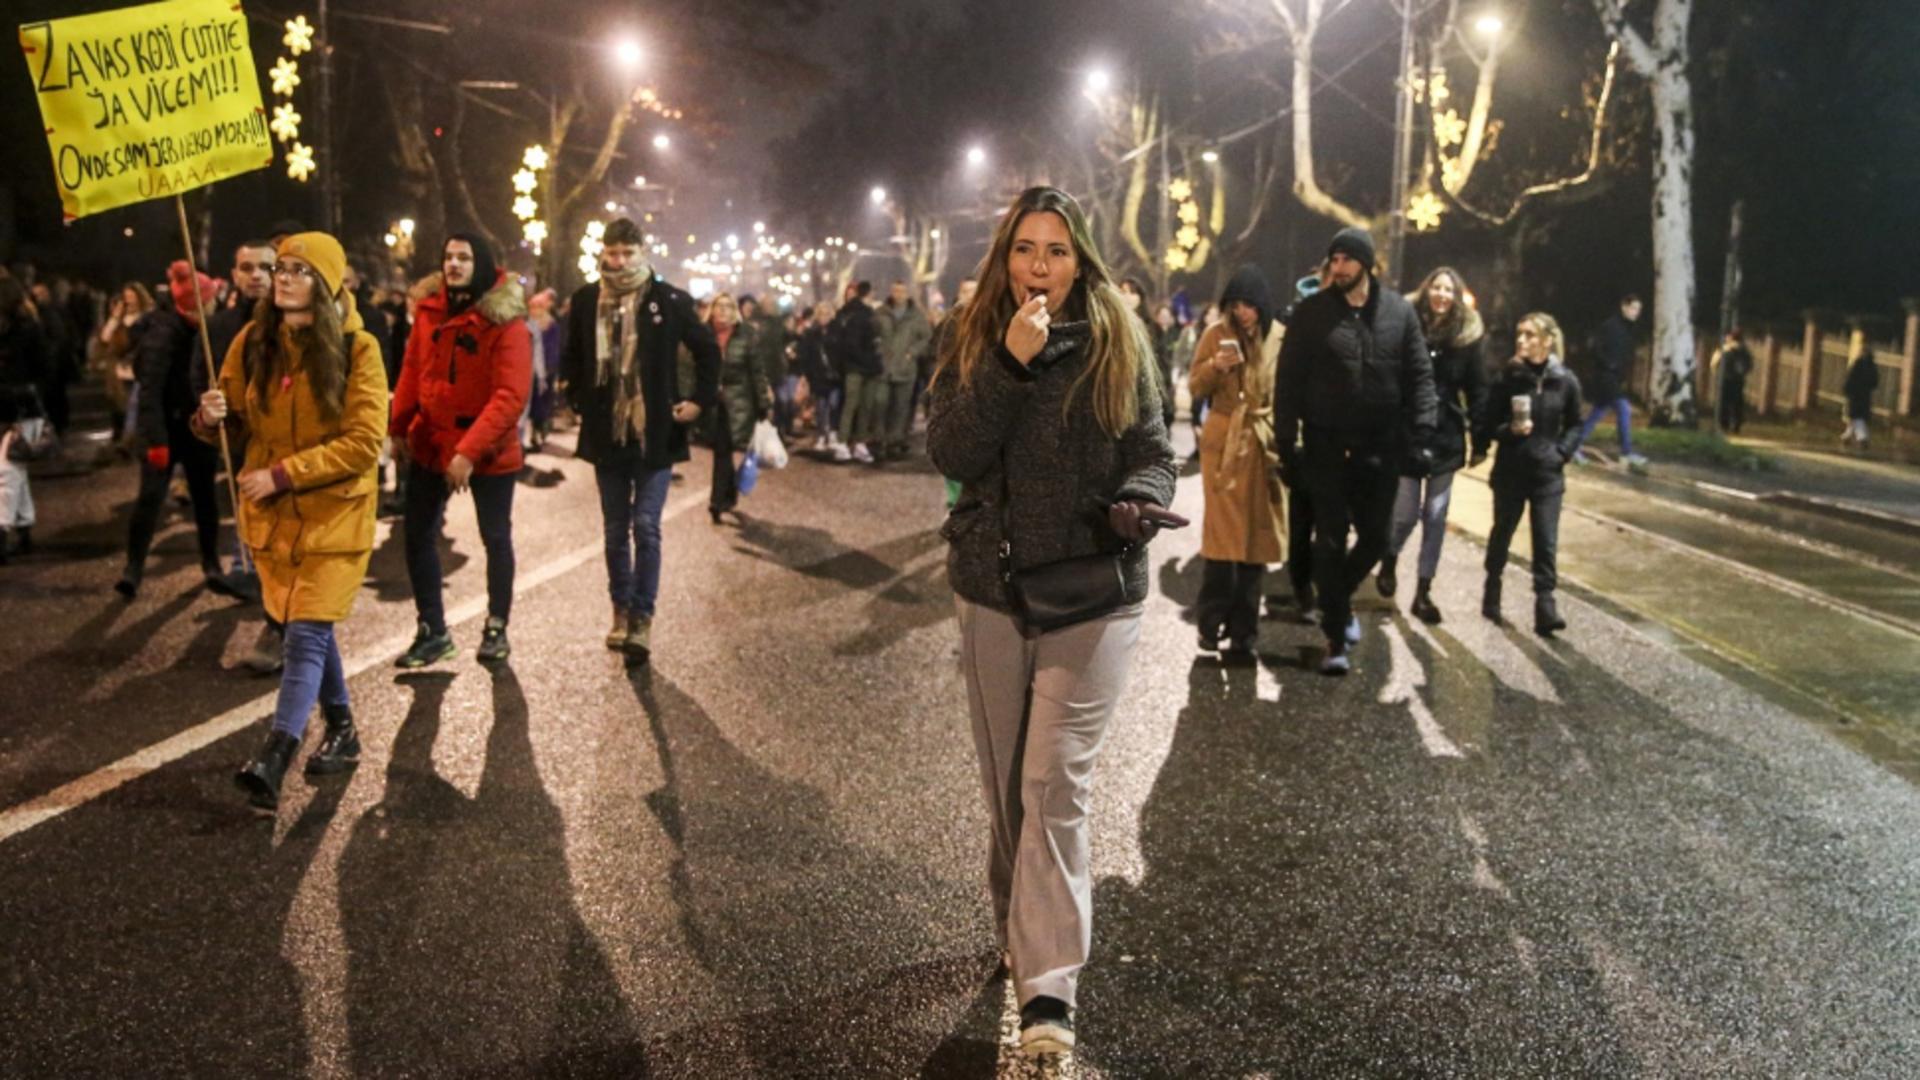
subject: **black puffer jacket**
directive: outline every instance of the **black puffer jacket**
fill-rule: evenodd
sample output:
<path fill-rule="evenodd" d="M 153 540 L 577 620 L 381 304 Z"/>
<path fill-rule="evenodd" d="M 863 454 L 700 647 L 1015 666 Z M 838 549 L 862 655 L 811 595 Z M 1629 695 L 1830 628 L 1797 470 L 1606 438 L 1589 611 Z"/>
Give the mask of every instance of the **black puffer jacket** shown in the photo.
<path fill-rule="evenodd" d="M 1498 446 L 1492 473 L 1492 486 L 1507 492 L 1546 493 L 1564 490 L 1564 467 L 1580 446 L 1583 404 L 1579 380 L 1554 357 L 1539 368 L 1517 360 L 1508 363 L 1490 389 L 1476 429 L 1476 438 L 1482 442 L 1493 440 Z M 1511 427 L 1513 398 L 1523 395 L 1529 397 L 1533 429 L 1527 437 L 1514 434 Z"/>
<path fill-rule="evenodd" d="M 1164 506 L 1172 501 L 1177 472 L 1157 393 L 1158 377 L 1148 362 L 1138 371 L 1138 420 L 1116 441 L 1099 426 L 1083 386 L 1070 410 L 1066 398 L 1086 367 L 1087 323 L 1055 322 L 1041 354 L 1024 367 L 1000 345 L 976 363 L 970 385 L 961 388 L 953 365 L 940 369 L 929 392 L 928 454 L 940 473 L 962 483 L 962 492 L 941 531 L 950 544 L 949 577 L 955 592 L 966 600 L 1004 612 L 1010 609 L 999 566 L 1001 485 L 1008 489 L 1015 569 L 1022 569 L 1059 560 L 1121 550 L 1123 544 L 1106 523 L 1105 507 L 1113 501 L 1136 499 Z M 1147 547 L 1142 544 L 1127 556 L 1123 569 L 1129 602 L 1143 601 L 1148 591 Z"/>
<path fill-rule="evenodd" d="M 198 408 L 191 377 L 198 327 L 176 311 L 157 309 L 140 323 L 137 367 L 140 395 L 136 416 L 136 429 L 145 447 L 168 446 L 170 432 L 184 432 L 187 419 Z"/>
<path fill-rule="evenodd" d="M 1461 305 L 1463 320 L 1447 341 L 1427 340 L 1438 402 L 1438 421 L 1430 446 L 1433 454 L 1432 475 L 1453 472 L 1465 466 L 1470 432 L 1476 427 L 1474 420 L 1485 408 L 1488 378 L 1484 357 L 1485 332 L 1482 320 L 1474 309 Z M 1487 444 L 1483 439 L 1473 438 L 1475 451 L 1485 451 Z"/>
<path fill-rule="evenodd" d="M 1299 302 L 1288 325 L 1279 360 L 1275 394 L 1276 440 L 1284 455 L 1296 440 L 1301 424 L 1344 446 L 1388 450 L 1429 443 L 1436 426 L 1438 407 L 1431 361 L 1413 307 L 1400 295 L 1383 289 L 1376 279 L 1364 307 L 1353 309 L 1342 292 L 1328 289 Z"/>
<path fill-rule="evenodd" d="M 884 365 L 879 346 L 878 335 L 873 309 L 863 300 L 853 299 L 844 304 L 834 317 L 828 327 L 828 348 L 835 367 L 843 377 L 854 374 L 877 378 L 884 373 Z"/>

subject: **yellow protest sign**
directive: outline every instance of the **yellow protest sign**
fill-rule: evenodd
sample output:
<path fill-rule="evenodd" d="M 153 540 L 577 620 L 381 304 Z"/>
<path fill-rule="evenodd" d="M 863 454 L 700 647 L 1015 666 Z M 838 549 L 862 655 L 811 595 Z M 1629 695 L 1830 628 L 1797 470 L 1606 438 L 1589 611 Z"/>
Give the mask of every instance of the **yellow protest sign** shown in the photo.
<path fill-rule="evenodd" d="M 40 105 L 65 215 L 69 220 L 154 198 L 173 195 L 271 164 L 273 152 L 252 54 L 245 12 L 236 0 L 169 0 L 80 17 L 20 24 L 19 38 Z"/>

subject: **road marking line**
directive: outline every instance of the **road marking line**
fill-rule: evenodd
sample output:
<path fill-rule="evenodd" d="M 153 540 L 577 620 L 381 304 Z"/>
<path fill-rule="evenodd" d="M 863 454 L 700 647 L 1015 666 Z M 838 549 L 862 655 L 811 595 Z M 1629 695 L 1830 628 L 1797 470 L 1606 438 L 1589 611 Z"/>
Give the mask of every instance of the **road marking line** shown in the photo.
<path fill-rule="evenodd" d="M 1383 704 L 1403 703 L 1407 705 L 1423 747 L 1430 757 L 1464 758 L 1464 752 L 1446 735 L 1418 691 L 1428 683 L 1424 670 L 1397 626 L 1391 622 L 1383 622 L 1380 629 L 1390 645 L 1389 673 L 1386 685 L 1380 691 L 1377 700 Z"/>
<path fill-rule="evenodd" d="M 0 843 L 249 727 L 274 706 L 278 689 L 269 692 L 32 799 L 0 812 Z M 577 568 L 606 550 L 602 539 L 567 552 L 529 574 L 517 576 L 514 593 L 521 596 Z M 360 656 L 345 659 L 345 673 L 349 679 L 385 663 L 412 643 L 412 630 L 385 639 Z M 483 592 L 453 607 L 446 616 L 450 628 L 485 613 L 488 599 Z M 689 492 L 670 505 L 662 515 L 663 525 L 705 499 L 706 495 Z"/>

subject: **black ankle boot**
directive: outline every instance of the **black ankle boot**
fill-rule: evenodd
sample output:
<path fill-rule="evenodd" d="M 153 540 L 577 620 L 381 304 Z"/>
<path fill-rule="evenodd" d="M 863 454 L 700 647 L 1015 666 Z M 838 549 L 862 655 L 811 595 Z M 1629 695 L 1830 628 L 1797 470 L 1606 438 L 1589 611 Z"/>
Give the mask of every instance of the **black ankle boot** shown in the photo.
<path fill-rule="evenodd" d="M 1397 591 L 1397 568 L 1395 559 L 1388 557 L 1379 566 L 1376 578 L 1376 589 L 1382 598 L 1393 599 Z"/>
<path fill-rule="evenodd" d="M 24 555 L 31 554 L 33 550 L 32 531 L 32 526 L 21 526 L 13 529 L 13 553 L 17 555 Z"/>
<path fill-rule="evenodd" d="M 1557 611 L 1557 607 L 1552 593 L 1541 593 L 1536 596 L 1535 611 L 1535 632 L 1544 637 L 1551 637 L 1555 632 L 1566 629 L 1567 624 Z"/>
<path fill-rule="evenodd" d="M 1497 624 L 1504 624 L 1501 612 L 1501 602 L 1502 582 L 1499 574 L 1489 574 L 1483 589 L 1482 613 L 1485 618 Z"/>
<path fill-rule="evenodd" d="M 1443 622 L 1441 613 L 1430 596 L 1431 578 L 1421 578 L 1418 582 L 1415 596 L 1410 606 L 1411 613 L 1429 625 L 1439 625 Z"/>
<path fill-rule="evenodd" d="M 307 760 L 304 771 L 307 776 L 331 775 L 352 770 L 358 764 L 361 749 L 350 706 L 324 706 L 326 730 L 321 745 Z"/>
<path fill-rule="evenodd" d="M 257 811 L 270 815 L 277 809 L 278 795 L 285 772 L 299 745 L 299 741 L 288 734 L 276 730 L 270 733 L 255 759 L 235 774 L 235 784 L 248 793 L 250 806 Z"/>

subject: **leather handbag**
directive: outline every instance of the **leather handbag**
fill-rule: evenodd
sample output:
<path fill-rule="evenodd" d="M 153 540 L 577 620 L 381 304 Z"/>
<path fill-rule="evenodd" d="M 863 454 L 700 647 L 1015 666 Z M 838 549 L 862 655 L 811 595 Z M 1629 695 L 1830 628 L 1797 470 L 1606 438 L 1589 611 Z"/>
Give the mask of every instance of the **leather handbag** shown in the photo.
<path fill-rule="evenodd" d="M 1011 608 L 1029 636 L 1049 632 L 1107 615 L 1127 605 L 1123 560 L 1132 549 L 1131 543 L 1116 554 L 1096 554 L 1053 561 L 1019 570 L 1014 570 L 1009 492 L 1007 488 L 1003 458 L 1000 491 L 1001 542 L 999 552 L 1001 574 Z"/>

